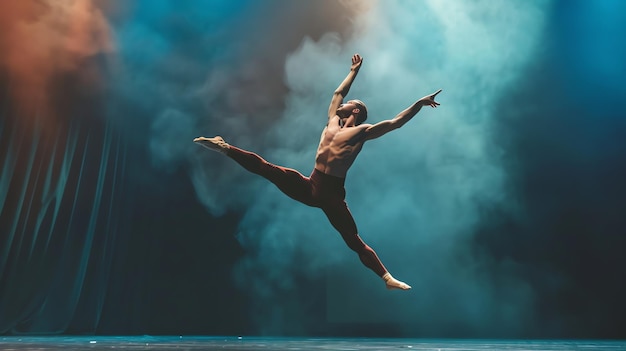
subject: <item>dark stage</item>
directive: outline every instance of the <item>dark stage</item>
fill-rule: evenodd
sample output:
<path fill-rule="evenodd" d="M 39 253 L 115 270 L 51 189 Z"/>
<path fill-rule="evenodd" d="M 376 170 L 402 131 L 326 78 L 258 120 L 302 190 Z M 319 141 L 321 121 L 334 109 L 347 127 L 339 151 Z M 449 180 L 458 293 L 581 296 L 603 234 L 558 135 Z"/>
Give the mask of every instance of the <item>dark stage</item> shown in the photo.
<path fill-rule="evenodd" d="M 5 350 L 107 350 L 111 349 L 126 350 L 229 350 L 233 351 L 266 350 L 278 351 L 287 350 L 373 350 L 381 351 L 390 350 L 434 350 L 441 351 L 464 350 L 468 351 L 491 350 L 527 351 L 536 350 L 626 350 L 626 341 L 616 341 L 534 340 L 510 340 L 414 339 L 343 338 L 291 338 L 227 337 L 175 336 L 100 336 L 96 337 L 82 336 L 77 337 L 65 336 L 35 337 L 25 336 L 1 337 L 0 349 Z"/>

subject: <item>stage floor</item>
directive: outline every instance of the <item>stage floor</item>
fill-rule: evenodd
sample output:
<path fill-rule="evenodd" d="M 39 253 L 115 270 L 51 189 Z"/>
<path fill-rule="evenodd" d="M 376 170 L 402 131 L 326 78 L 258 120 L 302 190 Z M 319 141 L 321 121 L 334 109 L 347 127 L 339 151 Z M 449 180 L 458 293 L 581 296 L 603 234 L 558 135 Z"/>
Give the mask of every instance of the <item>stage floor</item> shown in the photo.
<path fill-rule="evenodd" d="M 272 338 L 250 337 L 211 337 L 189 336 L 98 336 L 94 337 L 84 336 L 77 337 L 65 336 L 35 337 L 25 336 L 0 337 L 0 350 L 162 350 L 213 350 L 242 351 L 265 350 L 272 351 L 295 350 L 331 350 L 335 351 L 362 350 L 380 351 L 393 350 L 477 351 L 488 350 L 508 351 L 563 350 L 598 350 L 607 351 L 626 350 L 626 341 L 596 341 L 552 340 L 548 341 L 516 340 L 452 340 L 353 338 Z"/>

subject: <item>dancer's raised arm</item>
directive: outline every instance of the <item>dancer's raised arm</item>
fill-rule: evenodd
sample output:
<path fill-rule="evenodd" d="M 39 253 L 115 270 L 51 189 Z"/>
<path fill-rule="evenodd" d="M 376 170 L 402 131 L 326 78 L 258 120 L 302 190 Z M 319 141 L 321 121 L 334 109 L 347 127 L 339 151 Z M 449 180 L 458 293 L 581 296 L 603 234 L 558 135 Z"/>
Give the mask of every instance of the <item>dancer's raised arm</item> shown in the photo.
<path fill-rule="evenodd" d="M 336 111 L 339 106 L 342 102 L 344 97 L 347 95 L 352 84 L 357 75 L 363 61 L 363 58 L 359 54 L 355 54 L 352 58 L 352 63 L 350 71 L 346 77 L 335 91 L 332 98 L 329 108 L 328 113 L 328 117 L 331 118 L 336 115 Z"/>
<path fill-rule="evenodd" d="M 430 106 L 434 108 L 440 105 L 435 99 L 436 95 L 442 91 L 441 89 L 434 93 L 423 97 L 401 112 L 395 117 L 392 119 L 379 122 L 369 127 L 365 131 L 365 139 L 369 140 L 377 138 L 393 130 L 401 127 L 411 119 L 420 111 L 423 106 Z"/>

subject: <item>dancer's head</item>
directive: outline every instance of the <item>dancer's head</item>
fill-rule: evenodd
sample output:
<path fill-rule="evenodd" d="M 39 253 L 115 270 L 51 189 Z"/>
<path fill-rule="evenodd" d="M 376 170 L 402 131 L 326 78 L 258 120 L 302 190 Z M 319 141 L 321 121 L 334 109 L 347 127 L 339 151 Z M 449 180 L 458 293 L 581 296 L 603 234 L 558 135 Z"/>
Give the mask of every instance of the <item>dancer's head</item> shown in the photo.
<path fill-rule="evenodd" d="M 365 104 L 360 100 L 355 99 L 348 102 L 353 103 L 354 103 L 359 111 L 355 113 L 356 120 L 356 124 L 358 125 L 364 122 L 367 118 L 367 108 Z"/>
<path fill-rule="evenodd" d="M 351 115 L 355 115 L 355 124 L 358 125 L 364 122 L 367 118 L 367 107 L 362 101 L 354 99 L 355 100 L 348 100 L 345 104 L 341 104 L 337 110 L 337 114 L 342 118 L 346 118 Z"/>

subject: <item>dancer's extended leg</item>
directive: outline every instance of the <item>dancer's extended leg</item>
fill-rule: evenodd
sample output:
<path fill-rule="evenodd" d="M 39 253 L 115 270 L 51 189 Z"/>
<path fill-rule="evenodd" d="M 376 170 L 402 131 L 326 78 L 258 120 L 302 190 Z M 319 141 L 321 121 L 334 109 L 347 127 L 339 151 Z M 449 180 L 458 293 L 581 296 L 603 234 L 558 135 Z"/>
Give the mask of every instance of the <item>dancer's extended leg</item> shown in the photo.
<path fill-rule="evenodd" d="M 212 138 L 202 137 L 195 138 L 193 141 L 198 144 L 210 150 L 219 152 L 225 154 L 231 146 L 223 140 L 222 136 L 217 136 Z"/>
<path fill-rule="evenodd" d="M 291 198 L 308 205 L 313 205 L 311 185 L 308 179 L 296 170 L 275 165 L 268 162 L 256 154 L 236 147 L 228 144 L 219 136 L 213 138 L 199 137 L 193 141 L 211 150 L 220 152 L 230 157 L 243 167 L 250 172 L 261 176 L 267 179 L 274 184 L 284 193 Z"/>

